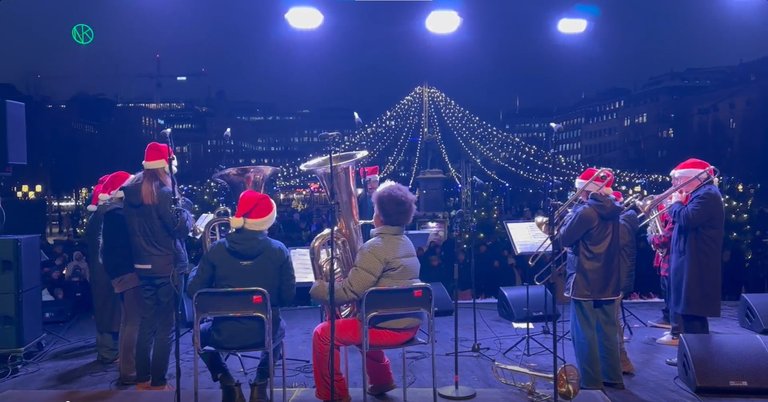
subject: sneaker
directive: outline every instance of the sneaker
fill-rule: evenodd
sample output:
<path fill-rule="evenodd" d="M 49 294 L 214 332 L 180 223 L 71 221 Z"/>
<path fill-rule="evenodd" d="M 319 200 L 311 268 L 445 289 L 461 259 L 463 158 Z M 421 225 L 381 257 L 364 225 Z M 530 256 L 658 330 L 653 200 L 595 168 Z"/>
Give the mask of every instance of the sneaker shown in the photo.
<path fill-rule="evenodd" d="M 385 393 L 395 389 L 397 384 L 393 383 L 389 384 L 377 385 L 373 385 L 369 386 L 367 391 L 369 395 L 377 396 L 385 394 Z"/>
<path fill-rule="evenodd" d="M 655 321 L 648 321 L 648 325 L 652 327 L 668 329 L 671 329 L 671 324 L 668 322 L 661 320 L 657 320 Z"/>
<path fill-rule="evenodd" d="M 149 389 L 152 383 L 149 381 L 145 381 L 147 382 L 137 382 L 136 385 L 136 389 L 140 391 L 150 390 Z"/>
<path fill-rule="evenodd" d="M 665 360 L 665 363 L 670 366 L 676 367 L 678 362 L 677 363 L 677 358 L 669 358 Z"/>
<path fill-rule="evenodd" d="M 679 344 L 679 337 L 674 336 L 670 334 L 664 336 L 657 339 L 655 343 L 671 346 L 678 346 Z"/>

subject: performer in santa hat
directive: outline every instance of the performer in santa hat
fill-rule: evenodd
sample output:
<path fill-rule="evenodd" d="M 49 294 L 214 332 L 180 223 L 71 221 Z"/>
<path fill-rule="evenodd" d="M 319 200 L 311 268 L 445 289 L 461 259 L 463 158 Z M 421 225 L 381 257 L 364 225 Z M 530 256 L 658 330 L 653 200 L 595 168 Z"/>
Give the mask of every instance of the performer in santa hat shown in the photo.
<path fill-rule="evenodd" d="M 708 317 L 719 317 L 721 309 L 721 256 L 724 237 L 724 205 L 721 194 L 716 185 L 716 169 L 707 162 L 699 159 L 692 158 L 681 163 L 670 172 L 673 187 L 680 187 L 678 192 L 673 193 L 667 211 L 674 224 L 670 248 L 670 283 L 671 287 L 670 308 L 673 317 L 681 321 L 679 327 L 682 333 L 705 334 L 709 333 Z M 676 358 L 667 359 L 667 364 L 674 365 L 678 364 Z"/>
<path fill-rule="evenodd" d="M 370 240 L 370 231 L 373 227 L 372 222 L 374 211 L 372 196 L 379 186 L 380 179 L 379 174 L 379 166 L 371 166 L 369 167 L 364 167 L 359 170 L 360 175 L 363 186 L 363 190 L 358 197 L 359 220 L 364 221 L 361 227 L 364 241 Z"/>
<path fill-rule="evenodd" d="M 285 326 L 277 307 L 291 305 L 296 292 L 294 271 L 289 251 L 284 244 L 268 237 L 268 230 L 275 221 L 277 212 L 275 203 L 268 195 L 252 190 L 246 190 L 240 196 L 234 217 L 230 218 L 231 227 L 236 230 L 214 244 L 202 258 L 199 265 L 193 272 L 187 291 L 191 298 L 199 290 L 208 288 L 259 287 L 268 291 L 273 308 L 273 339 L 284 337 Z M 208 346 L 227 349 L 245 348 L 250 345 L 263 343 L 264 325 L 260 320 L 228 318 L 221 320 L 217 319 L 201 328 L 200 340 L 203 347 Z M 213 381 L 220 383 L 223 401 L 245 401 L 240 384 L 235 380 L 218 352 L 202 352 L 201 357 L 211 373 Z M 250 383 L 251 392 L 250 401 L 268 401 L 269 353 L 263 351 L 255 377 Z M 278 345 L 273 352 L 275 360 L 280 358 L 281 349 Z"/>

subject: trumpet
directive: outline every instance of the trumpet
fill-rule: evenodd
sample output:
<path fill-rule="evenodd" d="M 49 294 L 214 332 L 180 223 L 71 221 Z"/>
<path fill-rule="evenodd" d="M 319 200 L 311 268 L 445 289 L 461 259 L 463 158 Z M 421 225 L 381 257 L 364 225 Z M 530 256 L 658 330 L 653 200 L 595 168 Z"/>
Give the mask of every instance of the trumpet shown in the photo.
<path fill-rule="evenodd" d="M 580 390 L 580 376 L 577 368 L 570 364 L 565 364 L 558 369 L 556 376 L 522 367 L 494 362 L 492 369 L 495 378 L 502 383 L 513 386 L 527 392 L 531 400 L 538 401 L 542 401 L 550 399 L 550 395 L 537 391 L 536 386 L 536 379 L 538 378 L 549 382 L 553 382 L 559 397 L 565 400 L 570 400 L 576 397 Z M 526 375 L 530 378 L 530 382 L 518 382 L 512 374 L 508 377 L 504 374 L 507 372 L 517 374 Z"/>
<path fill-rule="evenodd" d="M 639 217 L 646 216 L 648 217 L 639 224 L 642 226 L 655 222 L 654 224 L 661 233 L 661 226 L 659 217 L 663 211 L 658 208 L 661 205 L 667 206 L 668 202 L 672 195 L 696 180 L 700 181 L 699 185 L 692 191 L 694 191 L 704 185 L 714 181 L 719 175 L 719 170 L 713 167 L 713 172 L 706 170 L 699 173 L 689 178 L 683 182 L 671 187 L 659 195 L 650 195 L 636 203 L 641 212 Z M 704 175 L 707 177 L 702 177 Z"/>

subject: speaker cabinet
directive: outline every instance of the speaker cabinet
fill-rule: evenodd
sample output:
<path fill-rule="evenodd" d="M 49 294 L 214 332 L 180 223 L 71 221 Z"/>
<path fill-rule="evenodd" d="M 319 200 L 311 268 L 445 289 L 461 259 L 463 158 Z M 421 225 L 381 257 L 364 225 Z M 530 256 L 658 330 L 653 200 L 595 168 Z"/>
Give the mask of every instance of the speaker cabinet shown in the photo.
<path fill-rule="evenodd" d="M 758 335 L 685 334 L 681 334 L 678 350 L 678 375 L 682 380 L 694 393 L 736 393 L 759 394 L 768 393 L 768 376 L 766 372 L 768 368 L 768 346 L 764 338 Z"/>
<path fill-rule="evenodd" d="M 15 349 L 24 347 L 42 335 L 42 297 L 40 283 L 40 255 L 39 236 L 29 235 L 25 236 L 0 236 L 0 349 Z"/>
<path fill-rule="evenodd" d="M 27 141 L 26 118 L 25 104 L 20 102 L 5 100 L 0 100 L 0 165 L 5 166 L 13 164 L 27 165 Z"/>
<path fill-rule="evenodd" d="M 498 301 L 497 308 L 500 317 L 513 322 L 539 322 L 548 321 L 560 317 L 553 302 L 552 295 L 542 284 L 537 286 L 524 286 L 500 287 L 498 295 Z"/>
<path fill-rule="evenodd" d="M 738 315 L 740 325 L 745 328 L 760 334 L 764 334 L 768 333 L 768 294 L 764 293 L 758 294 L 742 294 L 740 300 Z"/>
<path fill-rule="evenodd" d="M 450 316 L 454 314 L 454 306 L 453 301 L 444 285 L 440 282 L 433 282 L 429 284 L 432 288 L 434 300 L 434 315 L 438 317 L 441 316 Z"/>

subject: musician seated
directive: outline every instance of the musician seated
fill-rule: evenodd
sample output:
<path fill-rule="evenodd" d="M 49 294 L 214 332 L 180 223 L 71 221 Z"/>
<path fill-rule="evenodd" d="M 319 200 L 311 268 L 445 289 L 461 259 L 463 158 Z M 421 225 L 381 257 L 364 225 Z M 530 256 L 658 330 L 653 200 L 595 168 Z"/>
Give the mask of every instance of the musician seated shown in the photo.
<path fill-rule="evenodd" d="M 212 245 L 192 274 L 187 291 L 191 298 L 199 290 L 207 288 L 233 288 L 256 287 L 264 288 L 269 294 L 272 305 L 273 338 L 283 337 L 285 325 L 280 316 L 279 306 L 285 306 L 292 302 L 296 293 L 294 271 L 289 252 L 284 244 L 268 237 L 267 231 L 276 219 L 276 205 L 269 196 L 252 190 L 247 190 L 240 195 L 235 217 L 230 219 L 231 226 L 237 229 Z M 264 323 L 260 320 L 252 318 L 215 318 L 212 323 L 205 323 L 201 328 L 201 345 L 229 349 L 256 347 L 263 345 Z M 201 357 L 211 373 L 213 381 L 220 383 L 223 401 L 244 401 L 239 382 L 234 380 L 219 352 L 203 352 Z M 267 383 L 269 376 L 269 353 L 262 352 L 255 380 L 250 382 L 251 390 L 250 402 L 268 400 Z M 274 349 L 276 361 L 280 356 L 281 350 L 279 346 Z"/>
<path fill-rule="evenodd" d="M 336 306 L 359 301 L 365 291 L 373 287 L 404 286 L 418 283 L 420 265 L 413 244 L 404 234 L 405 226 L 411 222 L 416 208 L 416 197 L 403 185 L 388 182 L 383 184 L 373 193 L 374 213 L 373 218 L 375 229 L 371 231 L 372 238 L 363 244 L 347 277 L 337 284 L 334 292 Z M 333 386 L 336 400 L 351 401 L 346 381 L 340 371 L 339 346 L 360 345 L 362 341 L 361 322 L 358 318 L 336 319 L 334 352 L 333 385 L 330 378 L 329 368 L 331 336 L 329 322 L 323 322 L 315 328 L 313 335 L 313 366 L 317 399 L 330 400 L 330 387 Z M 369 341 L 371 346 L 395 346 L 405 343 L 414 337 L 421 323 L 421 319 L 408 317 L 380 322 L 369 328 Z M 366 357 L 366 367 L 370 385 L 368 392 L 374 395 L 382 394 L 395 388 L 390 362 L 382 351 L 368 351 Z M 329 302 L 328 282 L 318 280 L 309 292 L 315 300 Z"/>

